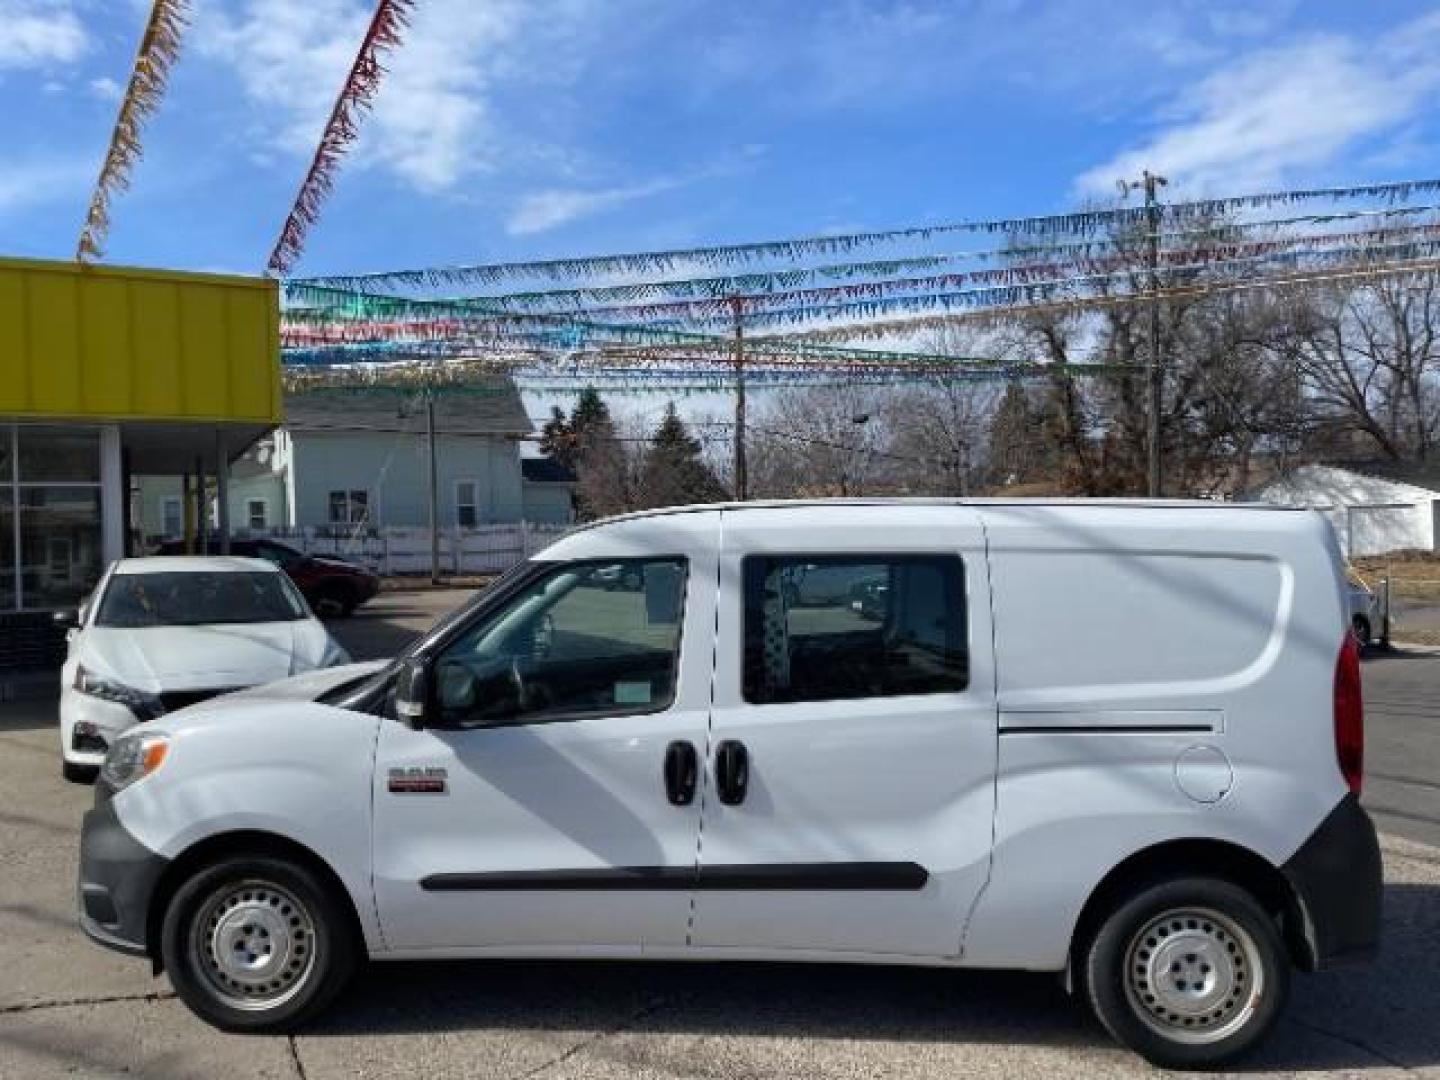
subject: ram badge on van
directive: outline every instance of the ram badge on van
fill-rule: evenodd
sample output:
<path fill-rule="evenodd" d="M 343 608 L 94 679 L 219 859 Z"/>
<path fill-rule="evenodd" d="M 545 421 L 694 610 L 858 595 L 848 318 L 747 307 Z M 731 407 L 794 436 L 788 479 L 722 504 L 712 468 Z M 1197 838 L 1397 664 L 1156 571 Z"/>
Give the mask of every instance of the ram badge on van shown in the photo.
<path fill-rule="evenodd" d="M 765 504 L 687 508 L 615 519 L 573 532 L 475 598 L 393 663 L 335 669 L 216 699 L 136 729 L 112 747 L 83 833 L 79 888 L 82 927 L 95 940 L 154 960 L 194 1012 L 226 1030 L 287 1031 L 330 1003 L 359 961 L 449 957 L 581 957 L 858 962 L 1059 972 L 1118 1040 L 1163 1066 L 1213 1065 L 1248 1050 L 1275 1024 L 1292 974 L 1369 956 L 1377 944 L 1382 869 L 1375 832 L 1358 802 L 1363 738 L 1358 666 L 1338 549 L 1328 525 L 1314 512 L 1206 504 L 1000 501 Z"/>

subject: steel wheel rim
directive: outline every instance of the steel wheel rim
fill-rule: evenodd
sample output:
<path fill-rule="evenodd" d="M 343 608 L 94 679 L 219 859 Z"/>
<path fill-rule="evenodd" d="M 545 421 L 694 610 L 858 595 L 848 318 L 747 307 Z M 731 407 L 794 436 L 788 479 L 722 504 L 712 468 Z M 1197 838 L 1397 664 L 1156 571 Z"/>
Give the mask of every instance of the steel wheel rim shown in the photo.
<path fill-rule="evenodd" d="M 190 947 L 192 959 L 211 993 L 229 1007 L 244 1011 L 261 1011 L 276 1008 L 290 1000 L 304 988 L 315 965 L 315 925 L 309 911 L 290 891 L 265 880 L 249 880 L 221 888 L 206 901 L 192 925 Z"/>
<path fill-rule="evenodd" d="M 1172 909 L 1150 919 L 1132 938 L 1125 957 L 1124 981 L 1127 998 L 1136 1015 L 1152 1031 L 1165 1039 L 1189 1045 L 1207 1045 L 1226 1039 L 1245 1026 L 1258 1010 L 1266 987 L 1259 948 L 1253 937 L 1232 919 L 1210 908 Z"/>

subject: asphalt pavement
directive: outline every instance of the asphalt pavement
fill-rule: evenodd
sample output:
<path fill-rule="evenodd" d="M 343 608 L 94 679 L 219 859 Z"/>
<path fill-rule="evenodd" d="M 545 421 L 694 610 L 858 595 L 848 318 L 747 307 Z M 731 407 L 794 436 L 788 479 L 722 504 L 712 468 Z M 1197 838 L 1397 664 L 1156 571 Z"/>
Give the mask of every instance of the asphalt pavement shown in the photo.
<path fill-rule="evenodd" d="M 53 702 L 0 705 L 0 1078 L 103 1077 L 258 1077 L 327 1080 L 332 1077 L 678 1077 L 756 1078 L 1152 1076 L 1156 1073 L 1112 1042 L 1050 976 L 859 967 L 500 962 L 373 965 L 319 1023 L 291 1038 L 223 1036 L 194 1018 L 145 964 L 90 944 L 74 927 L 76 829 L 90 793 L 60 780 Z M 1370 712 L 1369 805 L 1385 834 L 1386 888 L 1384 955 L 1373 965 L 1300 978 L 1276 1037 L 1244 1071 L 1293 1076 L 1440 1075 L 1440 963 L 1440 849 L 1404 837 L 1435 838 L 1440 811 L 1437 759 L 1440 655 L 1368 659 L 1364 669 Z M 357 655 L 393 654 L 465 593 L 389 593 L 334 630 Z"/>

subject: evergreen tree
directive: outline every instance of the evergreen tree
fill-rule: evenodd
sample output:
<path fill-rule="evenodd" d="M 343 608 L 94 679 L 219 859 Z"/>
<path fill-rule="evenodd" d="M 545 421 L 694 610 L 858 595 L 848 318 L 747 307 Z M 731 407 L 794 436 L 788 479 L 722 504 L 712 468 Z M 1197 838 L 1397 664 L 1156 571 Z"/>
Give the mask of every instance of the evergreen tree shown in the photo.
<path fill-rule="evenodd" d="M 577 441 L 583 442 L 587 434 L 596 433 L 603 435 L 614 436 L 614 425 L 609 408 L 594 387 L 586 387 L 579 396 L 569 418 L 569 430 Z"/>
<path fill-rule="evenodd" d="M 573 471 L 578 457 L 578 448 L 573 427 L 560 407 L 552 406 L 550 418 L 543 425 L 538 445 L 541 452 L 558 463 Z"/>
<path fill-rule="evenodd" d="M 573 467 L 578 479 L 576 498 L 579 517 L 585 521 L 634 509 L 632 458 L 619 438 L 608 406 L 593 387 L 587 387 L 580 395 L 568 421 L 568 437 L 573 450 Z"/>
<path fill-rule="evenodd" d="M 644 507 L 658 507 L 715 501 L 724 498 L 727 494 L 711 467 L 703 460 L 701 443 L 691 435 L 671 402 L 647 448 L 641 471 L 639 497 Z"/>
<path fill-rule="evenodd" d="M 1038 461 L 1037 447 L 1040 439 L 1039 418 L 1025 389 L 1017 382 L 1009 382 L 991 420 L 989 430 L 989 466 L 995 482 L 1002 485 L 1030 480 Z"/>

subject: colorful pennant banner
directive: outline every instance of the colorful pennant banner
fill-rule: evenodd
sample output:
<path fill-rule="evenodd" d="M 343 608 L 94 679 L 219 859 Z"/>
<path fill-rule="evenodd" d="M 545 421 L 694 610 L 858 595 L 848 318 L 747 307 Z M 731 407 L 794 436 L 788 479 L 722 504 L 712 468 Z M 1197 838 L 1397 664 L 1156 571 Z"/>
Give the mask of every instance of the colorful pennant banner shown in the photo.
<path fill-rule="evenodd" d="M 130 79 L 120 105 L 111 138 L 89 205 L 85 222 L 77 244 L 75 259 L 83 261 L 102 258 L 110 224 L 110 204 L 112 197 L 128 188 L 130 174 L 142 155 L 141 135 L 146 121 L 157 111 L 166 89 L 170 70 L 178 56 L 188 13 L 188 0 L 154 0 L 136 56 Z"/>

